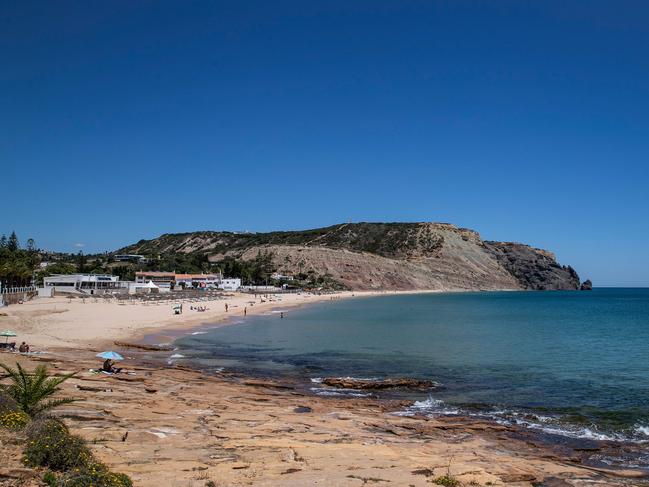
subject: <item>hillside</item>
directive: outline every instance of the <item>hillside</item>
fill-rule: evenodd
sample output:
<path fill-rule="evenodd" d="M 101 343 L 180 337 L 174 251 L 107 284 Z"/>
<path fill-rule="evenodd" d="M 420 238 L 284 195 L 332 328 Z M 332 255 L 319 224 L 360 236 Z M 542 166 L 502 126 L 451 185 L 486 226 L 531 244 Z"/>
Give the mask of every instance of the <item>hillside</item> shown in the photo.
<path fill-rule="evenodd" d="M 262 252 L 271 256 L 273 270 L 292 275 L 303 274 L 323 276 L 349 289 L 440 289 L 444 290 L 537 289 L 578 289 L 580 284 L 579 276 L 572 268 L 559 265 L 551 252 L 516 243 L 483 241 L 477 232 L 444 223 L 347 223 L 312 230 L 260 233 L 241 233 L 208 231 L 165 235 L 120 249 L 115 253 L 132 253 L 155 257 L 175 255 L 198 256 L 215 264 L 228 259 L 253 260 Z"/>

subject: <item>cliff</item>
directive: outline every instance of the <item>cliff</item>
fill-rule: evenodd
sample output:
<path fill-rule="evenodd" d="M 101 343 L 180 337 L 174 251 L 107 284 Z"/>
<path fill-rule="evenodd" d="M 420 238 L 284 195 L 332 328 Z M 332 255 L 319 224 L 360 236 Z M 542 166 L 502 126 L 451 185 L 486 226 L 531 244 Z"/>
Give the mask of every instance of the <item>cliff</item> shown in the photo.
<path fill-rule="evenodd" d="M 516 243 L 483 241 L 477 232 L 445 223 L 349 223 L 305 231 L 253 233 L 214 232 L 210 231 L 163 235 L 153 240 L 144 240 L 119 250 L 115 253 L 135 253 L 153 257 L 172 254 L 196 255 L 205 257 L 210 263 L 217 263 L 229 258 L 253 260 L 262 252 L 271 255 L 273 269 L 283 274 L 305 274 L 325 276 L 347 288 L 360 290 L 375 289 L 397 290 L 420 289 L 461 290 L 528 289 L 579 289 L 580 283 L 578 274 L 570 267 L 560 266 L 551 252 Z"/>

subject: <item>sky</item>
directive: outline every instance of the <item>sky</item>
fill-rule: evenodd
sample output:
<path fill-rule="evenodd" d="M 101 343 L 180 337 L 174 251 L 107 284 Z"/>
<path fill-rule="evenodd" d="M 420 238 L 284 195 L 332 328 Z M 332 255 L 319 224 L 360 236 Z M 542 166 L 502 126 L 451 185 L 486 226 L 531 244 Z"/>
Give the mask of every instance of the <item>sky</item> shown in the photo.
<path fill-rule="evenodd" d="M 42 249 L 88 253 L 110 250 L 164 233 L 203 230 L 269 231 L 313 228 L 349 221 L 440 221 L 475 229 L 486 239 L 516 241 L 555 251 L 557 258 L 600 286 L 649 286 L 649 3 L 642 0 L 485 1 L 127 1 L 29 2 L 4 0 L 0 8 L 0 234 L 15 231 L 23 242 L 31 236 Z"/>

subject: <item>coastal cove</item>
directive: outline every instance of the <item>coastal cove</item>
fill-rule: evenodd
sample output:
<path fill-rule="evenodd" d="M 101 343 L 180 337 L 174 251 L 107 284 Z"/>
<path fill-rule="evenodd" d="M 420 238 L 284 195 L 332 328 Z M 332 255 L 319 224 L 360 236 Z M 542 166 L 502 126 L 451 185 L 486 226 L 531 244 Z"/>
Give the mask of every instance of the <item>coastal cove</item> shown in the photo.
<path fill-rule="evenodd" d="M 333 311 L 342 306 L 373 306 L 396 299 L 513 296 L 518 293 L 432 293 L 407 295 L 350 293 L 316 296 L 288 295 L 280 301 L 253 305 L 244 321 L 240 307 L 232 308 L 226 317 L 221 300 L 208 304 L 210 311 L 170 317 L 167 307 L 131 306 L 80 300 L 41 300 L 10 308 L 0 320 L 28 334 L 36 352 L 28 356 L 1 354 L 4 361 L 18 360 L 27 368 L 43 362 L 57 374 L 76 371 L 80 374 L 64 384 L 64 393 L 82 400 L 59 411 L 75 434 L 80 434 L 93 445 L 93 452 L 106 464 L 129 474 L 138 486 L 169 485 L 175 487 L 204 484 L 206 479 L 216 479 L 223 485 L 364 485 L 369 477 L 397 485 L 430 486 L 430 477 L 450 473 L 466 484 L 532 486 L 546 480 L 568 479 L 573 486 L 606 485 L 642 485 L 647 471 L 632 462 L 642 454 L 642 445 L 566 438 L 562 443 L 519 425 L 500 424 L 492 418 L 472 414 L 438 415 L 425 408 L 417 411 L 417 398 L 390 392 L 380 396 L 318 395 L 315 370 L 299 375 L 236 366 L 234 362 L 220 372 L 214 363 L 207 367 L 173 355 L 190 355 L 181 350 L 152 352 L 114 345 L 114 341 L 136 341 L 143 336 L 181 340 L 204 337 L 213 332 L 239 333 L 268 319 L 282 328 L 301 315 Z M 127 375 L 109 376 L 92 374 L 89 369 L 98 365 L 95 353 L 110 346 L 124 355 Z M 242 305 L 251 299 L 250 295 L 235 294 L 226 299 L 232 304 Z M 280 352 L 274 355 L 283 366 L 293 367 Z M 626 463 L 607 464 L 624 452 Z"/>
<path fill-rule="evenodd" d="M 425 416 L 470 416 L 528 428 L 543 435 L 574 440 L 616 441 L 641 446 L 649 441 L 649 327 L 644 319 L 649 314 L 649 289 L 597 289 L 592 292 L 522 292 L 446 293 L 378 296 L 371 299 L 323 302 L 292 310 L 277 309 L 236 322 L 234 326 L 214 328 L 207 325 L 175 340 L 169 362 L 206 371 L 232 373 L 300 384 L 304 391 L 327 397 L 365 397 L 409 401 L 409 406 L 395 414 Z M 432 380 L 439 385 L 428 391 L 397 390 L 375 391 L 333 388 L 321 383 L 324 377 L 351 377 L 372 380 L 401 377 Z M 643 455 L 634 455 L 632 465 L 648 468 L 649 462 Z M 625 460 L 608 457 L 605 464 L 625 466 Z"/>

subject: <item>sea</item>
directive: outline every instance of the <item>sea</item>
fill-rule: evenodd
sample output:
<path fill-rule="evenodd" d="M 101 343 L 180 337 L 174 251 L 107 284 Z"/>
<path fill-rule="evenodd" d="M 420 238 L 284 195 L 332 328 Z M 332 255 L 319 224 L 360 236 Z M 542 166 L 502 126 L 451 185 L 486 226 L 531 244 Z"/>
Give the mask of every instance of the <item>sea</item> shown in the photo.
<path fill-rule="evenodd" d="M 274 311 L 235 322 L 231 326 L 207 327 L 177 339 L 171 360 L 207 370 L 227 370 L 237 373 L 289 380 L 300 383 L 313 394 L 335 397 L 373 396 L 405 399 L 409 405 L 392 413 L 400 415 L 470 415 L 564 437 L 623 442 L 649 448 L 649 288 L 596 288 L 592 291 L 464 292 L 385 295 L 342 300 L 335 299 L 298 308 L 282 309 L 280 302 Z M 432 380 L 438 385 L 430 390 L 373 392 L 330 388 L 322 384 L 323 377 L 350 377 L 373 380 L 407 377 Z M 649 467 L 649 457 L 633 459 L 641 467 Z"/>

